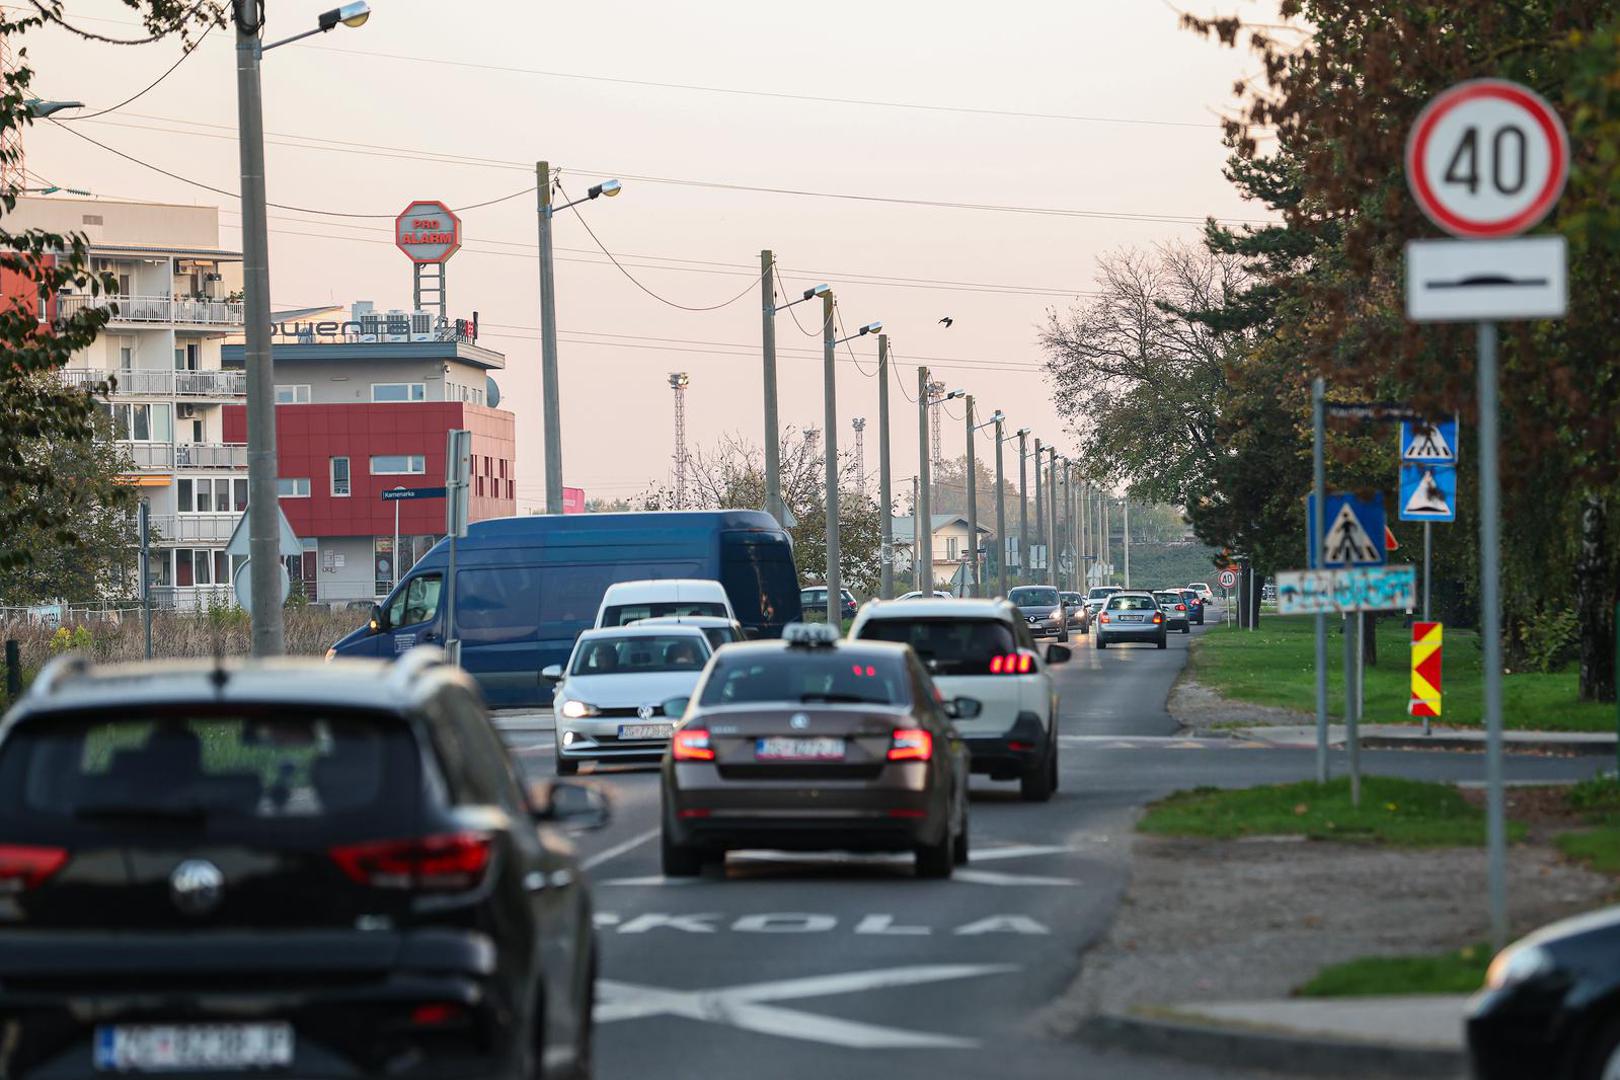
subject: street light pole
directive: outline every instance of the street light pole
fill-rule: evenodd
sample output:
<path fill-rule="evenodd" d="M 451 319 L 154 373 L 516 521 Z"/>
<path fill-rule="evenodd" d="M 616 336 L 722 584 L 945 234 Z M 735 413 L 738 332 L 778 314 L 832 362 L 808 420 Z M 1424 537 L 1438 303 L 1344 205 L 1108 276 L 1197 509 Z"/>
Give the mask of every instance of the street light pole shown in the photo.
<path fill-rule="evenodd" d="M 1048 503 L 1046 519 L 1047 529 L 1047 553 L 1048 575 L 1046 583 L 1058 589 L 1059 585 L 1055 553 L 1057 536 L 1056 527 L 1056 462 L 1057 456 L 1055 448 L 1048 447 L 1047 451 L 1049 472 L 1047 485 Z M 1060 629 L 1066 630 L 1067 622 L 1066 618 L 1060 618 Z"/>
<path fill-rule="evenodd" d="M 1029 576 L 1028 498 L 1027 457 L 1027 440 L 1030 429 L 1024 428 L 1018 431 L 1020 476 L 1019 491 L 1020 500 L 1019 513 L 1019 565 L 1020 577 L 1027 581 Z"/>
<path fill-rule="evenodd" d="M 541 340 L 542 354 L 541 374 L 543 401 L 545 513 L 563 514 L 563 479 L 560 422 L 560 399 L 555 310 L 554 262 L 552 232 L 553 205 L 549 162 L 536 162 Z"/>
<path fill-rule="evenodd" d="M 882 521 L 880 571 L 880 599 L 894 598 L 894 573 L 893 569 L 894 549 L 889 417 L 889 373 L 888 334 L 878 334 L 879 421 L 879 496 Z"/>
<path fill-rule="evenodd" d="M 824 417 L 826 508 L 825 542 L 826 546 L 826 580 L 829 625 L 841 626 L 842 597 L 841 590 L 839 530 L 839 502 L 834 315 L 836 299 L 830 290 L 822 296 L 824 363 Z"/>
<path fill-rule="evenodd" d="M 1004 416 L 998 410 L 995 421 L 995 435 L 996 443 L 995 466 L 996 474 L 995 493 L 997 561 L 997 595 L 1005 597 L 1008 590 L 1007 559 L 1008 549 L 1005 519 L 1005 491 L 1003 449 Z"/>
<path fill-rule="evenodd" d="M 1129 496 L 1127 487 L 1122 502 L 1123 510 L 1122 539 L 1124 574 L 1124 584 L 1126 589 L 1131 589 L 1129 518 Z"/>
<path fill-rule="evenodd" d="M 761 250 L 761 280 L 763 359 L 765 509 L 780 525 L 783 521 L 780 490 L 780 459 L 775 335 L 774 256 L 771 250 Z"/>
<path fill-rule="evenodd" d="M 914 557 L 918 570 L 918 588 L 926 598 L 932 598 L 933 590 L 930 489 L 931 483 L 929 454 L 930 427 L 929 423 L 930 387 L 929 370 L 925 367 L 918 367 L 918 381 L 919 501 L 920 509 L 914 529 Z"/>
<path fill-rule="evenodd" d="M 1043 447 L 1040 438 L 1035 438 L 1034 443 L 1035 509 L 1035 531 L 1038 545 L 1044 545 L 1045 537 L 1043 497 L 1042 464 Z M 1044 576 L 1038 577 L 1031 574 L 1032 582 L 1044 582 Z M 1050 553 L 1048 549 L 1047 554 L 1048 565 L 1050 565 Z"/>
<path fill-rule="evenodd" d="M 976 470 L 974 447 L 974 395 L 967 395 L 965 414 L 965 445 L 966 495 L 968 506 L 968 550 L 970 570 L 966 582 L 969 597 L 979 597 L 978 533 Z"/>
<path fill-rule="evenodd" d="M 273 656 L 284 654 L 284 624 L 280 591 L 279 512 L 273 366 L 270 338 L 270 293 L 261 83 L 261 33 L 264 21 L 262 0 L 238 0 L 235 10 L 244 294 L 249 540 L 252 655 Z"/>

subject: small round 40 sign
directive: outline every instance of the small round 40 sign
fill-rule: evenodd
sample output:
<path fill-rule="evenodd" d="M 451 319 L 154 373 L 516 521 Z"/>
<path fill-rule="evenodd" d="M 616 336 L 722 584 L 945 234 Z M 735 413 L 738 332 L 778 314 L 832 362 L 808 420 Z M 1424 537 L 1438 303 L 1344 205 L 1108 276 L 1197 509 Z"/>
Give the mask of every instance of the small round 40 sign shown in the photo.
<path fill-rule="evenodd" d="M 1536 225 L 1557 202 L 1567 178 L 1569 162 L 1568 136 L 1560 119 L 1546 101 L 1526 87 L 1506 80 L 1480 79 L 1456 84 L 1431 101 L 1423 110 L 1409 136 L 1406 151 L 1406 173 L 1411 190 L 1426 215 L 1444 230 L 1464 238 L 1512 237 Z"/>

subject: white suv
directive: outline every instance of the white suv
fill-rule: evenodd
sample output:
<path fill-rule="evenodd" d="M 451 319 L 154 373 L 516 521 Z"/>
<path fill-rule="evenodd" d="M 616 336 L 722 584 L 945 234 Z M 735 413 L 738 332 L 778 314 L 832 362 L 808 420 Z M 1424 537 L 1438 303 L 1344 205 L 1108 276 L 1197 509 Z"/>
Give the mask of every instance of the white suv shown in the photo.
<path fill-rule="evenodd" d="M 1069 660 L 1070 649 L 1057 643 L 1038 649 L 1019 610 L 1005 599 L 920 599 L 872 602 L 862 607 L 851 628 L 850 638 L 891 641 L 910 645 L 927 667 L 945 700 L 968 696 L 983 703 L 979 715 L 954 722 L 971 754 L 971 770 L 998 780 L 1018 779 L 1023 800 L 1041 802 L 1049 800 L 1058 783 L 1057 694 L 1046 665 Z"/>

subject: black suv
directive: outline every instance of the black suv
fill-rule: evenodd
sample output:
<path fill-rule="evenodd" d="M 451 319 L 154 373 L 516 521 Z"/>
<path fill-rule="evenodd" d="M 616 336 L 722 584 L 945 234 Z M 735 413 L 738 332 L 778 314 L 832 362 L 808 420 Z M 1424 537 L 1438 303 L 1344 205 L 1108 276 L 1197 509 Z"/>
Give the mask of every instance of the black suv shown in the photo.
<path fill-rule="evenodd" d="M 247 1073 L 319 1078 L 374 1076 L 413 1078 L 589 1076 L 595 952 L 590 897 L 567 840 L 551 826 L 605 823 L 608 804 L 594 789 L 558 783 L 530 793 L 489 721 L 473 682 L 432 650 L 418 649 L 394 663 L 271 661 L 104 666 L 63 659 L 48 666 L 0 726 L 0 1075 L 15 1080 L 124 1074 L 217 1077 Z"/>

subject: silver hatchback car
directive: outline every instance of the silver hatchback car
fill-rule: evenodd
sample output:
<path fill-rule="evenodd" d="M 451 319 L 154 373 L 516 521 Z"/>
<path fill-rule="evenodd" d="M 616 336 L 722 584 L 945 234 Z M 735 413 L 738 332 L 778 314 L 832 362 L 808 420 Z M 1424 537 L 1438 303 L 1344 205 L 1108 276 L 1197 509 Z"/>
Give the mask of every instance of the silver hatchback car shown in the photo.
<path fill-rule="evenodd" d="M 1105 649 L 1109 644 L 1126 641 L 1151 642 L 1161 649 L 1167 648 L 1167 632 L 1164 614 L 1156 597 L 1150 592 L 1122 592 L 1111 595 L 1099 615 L 1094 637 L 1097 649 Z"/>

